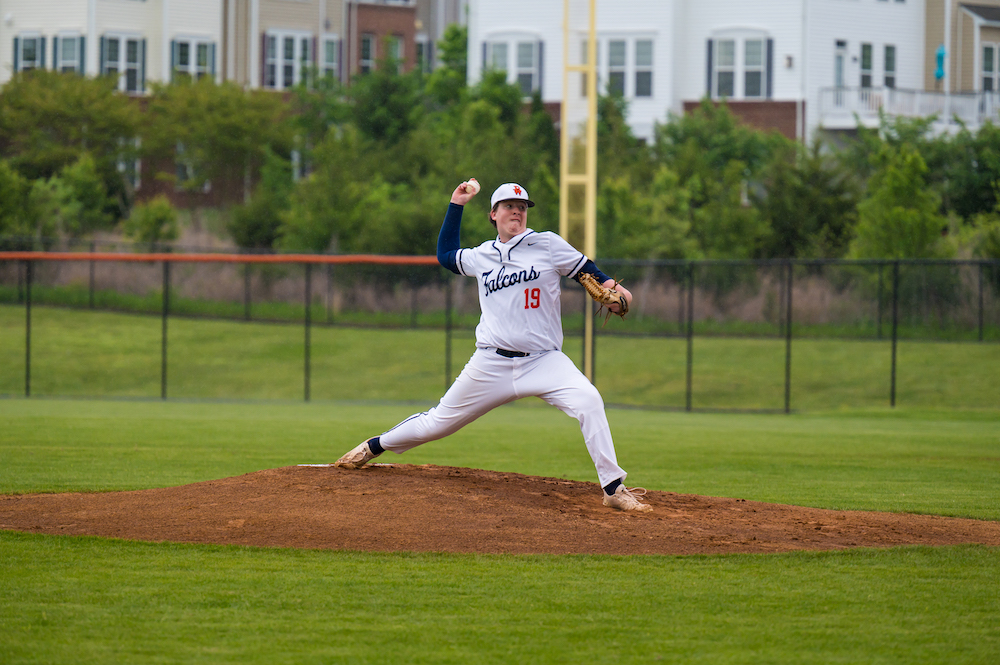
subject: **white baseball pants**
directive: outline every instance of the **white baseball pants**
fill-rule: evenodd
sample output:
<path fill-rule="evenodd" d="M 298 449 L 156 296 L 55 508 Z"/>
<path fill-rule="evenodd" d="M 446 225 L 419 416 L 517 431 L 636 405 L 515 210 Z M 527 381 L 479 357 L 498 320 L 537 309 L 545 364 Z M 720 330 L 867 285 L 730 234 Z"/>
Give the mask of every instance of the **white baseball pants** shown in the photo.
<path fill-rule="evenodd" d="M 384 449 L 400 454 L 421 444 L 448 436 L 496 407 L 524 397 L 537 396 L 578 420 L 589 453 L 593 461 L 602 487 L 617 479 L 624 479 L 627 473 L 618 465 L 610 429 L 601 395 L 565 354 L 557 350 L 540 353 L 521 358 L 509 358 L 498 355 L 494 348 L 476 350 L 460 375 L 435 407 L 428 411 L 411 416 L 380 436 L 380 444 Z"/>

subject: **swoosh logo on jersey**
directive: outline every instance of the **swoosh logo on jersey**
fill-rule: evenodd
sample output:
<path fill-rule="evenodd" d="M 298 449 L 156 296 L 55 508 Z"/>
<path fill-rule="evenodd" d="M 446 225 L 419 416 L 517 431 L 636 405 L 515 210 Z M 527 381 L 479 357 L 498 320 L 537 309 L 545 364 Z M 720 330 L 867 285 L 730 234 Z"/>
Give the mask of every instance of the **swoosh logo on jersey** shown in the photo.
<path fill-rule="evenodd" d="M 502 289 L 522 283 L 537 280 L 540 276 L 533 266 L 529 269 L 507 273 L 505 267 L 501 266 L 494 277 L 491 278 L 493 270 L 482 273 L 483 282 L 487 296 Z"/>

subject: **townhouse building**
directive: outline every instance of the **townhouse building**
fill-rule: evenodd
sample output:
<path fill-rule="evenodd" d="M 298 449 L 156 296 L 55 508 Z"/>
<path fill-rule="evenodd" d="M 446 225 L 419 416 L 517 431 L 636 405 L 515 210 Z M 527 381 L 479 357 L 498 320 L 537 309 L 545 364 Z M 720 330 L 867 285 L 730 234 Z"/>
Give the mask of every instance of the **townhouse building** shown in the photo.
<path fill-rule="evenodd" d="M 297 85 L 311 68 L 345 83 L 353 76 L 373 69 L 380 58 L 393 57 L 408 71 L 418 63 L 417 5 L 409 0 L 358 1 L 348 0 L 222 0 L 225 28 L 225 78 L 252 88 L 287 90 Z"/>
<path fill-rule="evenodd" d="M 1000 1 L 988 0 L 970 5 L 953 0 L 773 0 L 751 3 L 728 0 L 596 0 L 597 70 L 600 90 L 621 93 L 629 104 L 629 123 L 637 136 L 650 140 L 657 122 L 665 122 L 670 114 L 681 114 L 707 97 L 716 101 L 725 99 L 735 113 L 751 124 L 806 141 L 816 130 L 849 131 L 862 124 L 877 125 L 879 114 L 915 116 L 940 115 L 942 132 L 955 127 L 953 116 L 974 127 L 996 116 L 995 92 L 1000 84 Z M 581 62 L 586 34 L 573 31 L 564 45 L 563 2 L 469 0 L 469 80 L 474 84 L 486 69 L 500 69 L 528 95 L 537 92 L 550 106 L 579 94 L 577 79 L 570 79 L 573 90 L 563 91 L 563 63 L 567 53 L 571 62 Z M 944 73 L 934 71 L 940 49 L 944 49 Z"/>
<path fill-rule="evenodd" d="M 90 76 L 119 74 L 121 91 L 134 94 L 147 93 L 151 81 L 169 82 L 179 76 L 210 77 L 218 81 L 233 81 L 247 87 L 285 91 L 296 85 L 311 68 L 346 83 L 354 75 L 370 70 L 379 59 L 392 56 L 408 71 L 419 64 L 429 70 L 434 66 L 436 45 L 448 24 L 464 20 L 460 0 L 4 0 L 0 5 L 0 86 L 16 72 L 38 68 L 73 71 Z"/>
<path fill-rule="evenodd" d="M 0 4 L 0 85 L 9 80 L 14 72 L 40 68 L 77 72 L 89 76 L 118 74 L 120 91 L 135 94 L 147 93 L 150 81 L 169 81 L 179 76 L 220 78 L 218 59 L 222 36 L 222 15 L 217 1 L 190 0 L 8 0 Z"/>
<path fill-rule="evenodd" d="M 728 0 L 597 0 L 597 66 L 600 88 L 622 94 L 629 103 L 629 120 L 637 136 L 650 139 L 656 123 L 685 112 L 705 98 L 723 100 L 749 123 L 805 140 L 818 129 L 846 131 L 878 122 L 879 114 L 914 116 L 939 115 L 943 132 L 955 127 L 953 117 L 974 128 L 1000 112 L 1000 0 L 774 0 L 762 4 Z M 44 68 L 90 75 L 117 74 L 123 93 L 146 94 L 151 82 L 190 77 L 234 81 L 249 88 L 289 90 L 312 68 L 346 83 L 388 55 L 398 59 L 403 69 L 434 67 L 437 44 L 449 24 L 467 22 L 469 29 L 469 81 L 474 84 L 487 68 L 501 69 L 528 95 L 537 92 L 550 107 L 557 108 L 566 94 L 580 96 L 576 78 L 563 94 L 563 59 L 580 60 L 586 35 L 574 32 L 564 46 L 562 1 L 554 0 L 205 0 L 4 0 L 0 5 L 0 85 L 16 71 Z"/>

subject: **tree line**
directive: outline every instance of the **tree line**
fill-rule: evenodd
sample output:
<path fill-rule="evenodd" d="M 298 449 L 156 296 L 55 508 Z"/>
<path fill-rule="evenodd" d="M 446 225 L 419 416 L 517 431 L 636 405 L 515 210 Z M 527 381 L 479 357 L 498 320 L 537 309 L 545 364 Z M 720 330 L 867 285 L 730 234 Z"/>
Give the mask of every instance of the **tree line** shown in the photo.
<path fill-rule="evenodd" d="M 227 229 L 235 244 L 248 250 L 402 254 L 433 254 L 444 203 L 457 182 L 475 176 L 488 189 L 506 180 L 524 183 L 537 203 L 529 224 L 537 230 L 559 228 L 559 136 L 537 95 L 528 105 L 502 72 L 487 72 L 476 86 L 466 85 L 465 31 L 453 25 L 439 46 L 443 65 L 431 73 L 401 71 L 391 60 L 344 86 L 312 74 L 290 94 L 245 90 L 234 84 L 200 80 L 153 86 L 150 96 L 136 100 L 117 93 L 116 80 L 37 70 L 16 74 L 0 93 L 0 236 L 9 247 L 15 238 L 85 237 L 97 231 L 117 229 L 142 242 L 167 241 L 177 237 L 176 212 L 164 195 L 143 200 L 134 189 L 134 165 L 141 159 L 158 184 L 193 191 L 222 187 L 236 201 L 227 212 Z M 601 96 L 598 106 L 598 246 L 601 257 L 634 259 L 761 258 L 901 258 L 1000 257 L 1000 128 L 990 123 L 944 136 L 930 132 L 933 119 L 883 118 L 879 127 L 833 138 L 820 133 L 808 146 L 745 126 L 724 105 L 707 101 L 685 116 L 666 115 L 649 142 L 634 137 L 627 124 L 628 106 L 621 97 Z M 463 226 L 463 243 L 476 244 L 494 234 L 487 217 L 488 195 L 471 202 Z"/>

